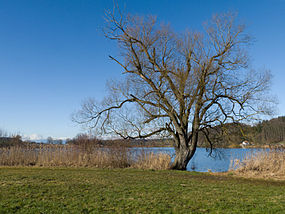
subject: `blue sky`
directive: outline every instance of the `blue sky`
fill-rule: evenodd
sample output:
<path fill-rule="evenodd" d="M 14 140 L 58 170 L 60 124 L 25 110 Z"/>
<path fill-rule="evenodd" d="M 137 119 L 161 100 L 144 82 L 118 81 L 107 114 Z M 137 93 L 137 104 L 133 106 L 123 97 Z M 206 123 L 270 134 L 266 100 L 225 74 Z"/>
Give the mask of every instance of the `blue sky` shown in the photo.
<path fill-rule="evenodd" d="M 122 71 L 118 65 L 107 58 L 111 54 L 115 56 L 118 52 L 117 45 L 104 38 L 102 31 L 104 24 L 104 10 L 112 8 L 113 0 L 0 0 L 0 119 L 0 128 L 12 133 L 17 133 L 28 136 L 40 136 L 44 138 L 51 136 L 55 138 L 64 137 L 73 137 L 83 130 L 71 122 L 71 113 L 79 109 L 81 102 L 89 96 L 99 100 L 105 96 L 105 82 L 111 78 L 119 78 Z M 271 70 L 273 75 L 272 93 L 279 98 L 278 115 L 285 115 L 285 0 L 186 0 L 146 0 L 142 1 L 130 0 L 120 0 L 118 4 L 128 12 L 141 15 L 150 14 L 157 15 L 159 20 L 169 24 L 177 31 L 182 31 L 186 28 L 191 29 L 201 29 L 201 23 L 210 18 L 212 14 L 229 11 L 236 11 L 240 20 L 248 25 L 247 32 L 254 36 L 256 41 L 249 51 L 252 58 L 252 67 L 259 69 L 266 68 Z"/>

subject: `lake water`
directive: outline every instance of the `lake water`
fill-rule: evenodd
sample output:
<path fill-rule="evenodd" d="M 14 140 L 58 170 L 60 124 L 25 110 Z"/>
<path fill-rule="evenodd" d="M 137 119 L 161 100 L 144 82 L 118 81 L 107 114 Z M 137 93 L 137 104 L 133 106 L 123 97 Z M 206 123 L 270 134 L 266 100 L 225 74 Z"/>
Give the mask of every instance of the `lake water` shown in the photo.
<path fill-rule="evenodd" d="M 211 155 L 209 155 L 210 150 L 205 148 L 197 148 L 196 153 L 190 161 L 187 167 L 187 171 L 191 171 L 206 172 L 210 170 L 213 172 L 221 172 L 228 171 L 232 160 L 237 159 L 243 160 L 248 154 L 250 154 L 263 149 L 251 148 L 221 148 L 213 150 Z M 167 153 L 171 155 L 174 161 L 175 153 L 174 148 L 162 147 L 153 147 L 149 148 L 135 148 L 138 150 L 143 149 L 144 151 L 148 151 L 156 153 L 161 152 Z"/>

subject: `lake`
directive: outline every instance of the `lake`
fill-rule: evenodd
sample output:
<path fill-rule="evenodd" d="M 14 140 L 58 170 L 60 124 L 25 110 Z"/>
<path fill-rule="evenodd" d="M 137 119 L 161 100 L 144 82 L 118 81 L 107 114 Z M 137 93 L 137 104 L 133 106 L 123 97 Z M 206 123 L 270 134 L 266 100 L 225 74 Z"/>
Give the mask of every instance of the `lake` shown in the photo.
<path fill-rule="evenodd" d="M 258 148 L 219 148 L 213 150 L 211 155 L 209 155 L 210 150 L 205 148 L 197 148 L 196 153 L 190 161 L 187 167 L 187 171 L 191 171 L 206 172 L 210 170 L 213 172 L 221 172 L 228 171 L 232 160 L 237 159 L 243 159 L 249 154 L 262 150 Z M 142 150 L 156 153 L 161 152 L 167 153 L 171 155 L 174 161 L 175 152 L 174 148 L 166 147 L 152 147 L 148 148 L 136 148 L 136 150 L 144 149 Z"/>

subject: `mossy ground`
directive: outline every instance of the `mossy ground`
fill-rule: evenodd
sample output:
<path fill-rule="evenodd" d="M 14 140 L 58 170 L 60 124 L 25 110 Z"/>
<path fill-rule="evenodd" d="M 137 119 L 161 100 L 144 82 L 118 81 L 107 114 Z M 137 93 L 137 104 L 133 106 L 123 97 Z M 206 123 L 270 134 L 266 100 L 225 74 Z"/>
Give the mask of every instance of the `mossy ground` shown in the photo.
<path fill-rule="evenodd" d="M 207 173 L 203 173 L 172 171 L 161 171 L 126 169 L 97 169 L 45 168 L 0 168 L 0 213 L 122 213 L 285 213 L 285 181 L 276 181 L 238 178 L 224 175 L 211 175 Z"/>

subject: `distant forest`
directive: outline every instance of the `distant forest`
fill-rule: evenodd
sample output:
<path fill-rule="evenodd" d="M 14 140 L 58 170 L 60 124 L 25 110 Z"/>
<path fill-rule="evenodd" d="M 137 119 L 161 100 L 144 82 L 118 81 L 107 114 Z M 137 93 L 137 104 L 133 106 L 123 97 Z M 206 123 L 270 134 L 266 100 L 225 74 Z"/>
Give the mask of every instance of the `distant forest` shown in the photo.
<path fill-rule="evenodd" d="M 281 116 L 283 117 L 274 118 L 270 120 L 265 120 L 254 125 L 248 125 L 240 123 L 229 123 L 221 127 L 216 127 L 212 130 L 209 130 L 211 139 L 215 139 L 212 142 L 214 146 L 229 147 L 235 147 L 240 145 L 244 141 L 248 141 L 250 144 L 258 146 L 259 145 L 280 144 L 285 144 L 285 116 Z M 209 145 L 206 138 L 202 135 L 200 136 L 199 145 L 201 146 L 205 146 Z"/>
<path fill-rule="evenodd" d="M 226 124 L 221 127 L 218 126 L 213 129 L 206 130 L 210 133 L 211 142 L 213 145 L 213 147 L 239 147 L 243 141 L 248 141 L 251 145 L 260 146 L 262 145 L 283 144 L 285 145 L 285 116 L 280 117 L 269 120 L 265 120 L 254 125 L 248 125 L 240 123 L 230 123 Z M 95 137 L 89 138 L 86 134 L 82 134 L 72 139 L 67 141 L 66 143 L 75 145 L 88 146 L 92 145 L 99 146 L 137 146 L 142 147 L 159 146 L 157 147 L 166 146 L 172 146 L 172 142 L 171 139 L 164 140 L 160 139 L 143 140 L 101 140 Z M 35 142 L 22 141 L 20 136 L 18 135 L 10 137 L 3 136 L 0 131 L 0 147 L 8 147 L 18 145 L 26 145 L 31 143 L 36 144 Z M 199 147 L 209 147 L 209 144 L 205 136 L 202 133 L 199 137 Z M 57 140 L 52 143 L 56 144 Z"/>

